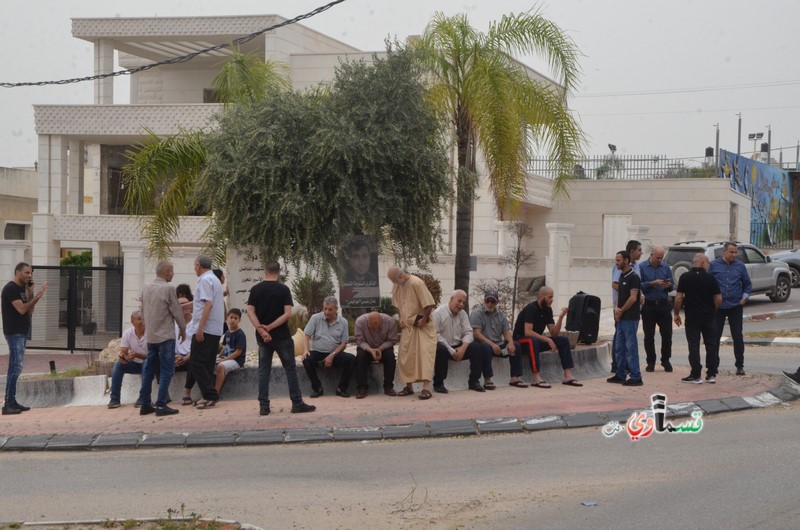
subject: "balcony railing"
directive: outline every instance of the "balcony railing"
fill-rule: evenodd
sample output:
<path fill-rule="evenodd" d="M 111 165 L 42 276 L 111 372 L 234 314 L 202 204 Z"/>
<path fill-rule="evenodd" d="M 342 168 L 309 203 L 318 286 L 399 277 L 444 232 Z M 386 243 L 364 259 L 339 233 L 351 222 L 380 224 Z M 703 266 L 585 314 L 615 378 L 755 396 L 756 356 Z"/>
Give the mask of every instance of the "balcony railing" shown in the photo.
<path fill-rule="evenodd" d="M 600 180 L 606 179 L 617 180 L 641 180 L 671 178 L 711 178 L 717 176 L 713 158 L 684 159 L 676 158 L 668 158 L 663 155 L 607 155 L 587 157 L 579 159 L 574 168 L 573 177 L 577 179 Z M 555 178 L 557 171 L 556 166 L 551 159 L 535 158 L 530 160 L 528 167 L 528 172 L 547 178 Z"/>

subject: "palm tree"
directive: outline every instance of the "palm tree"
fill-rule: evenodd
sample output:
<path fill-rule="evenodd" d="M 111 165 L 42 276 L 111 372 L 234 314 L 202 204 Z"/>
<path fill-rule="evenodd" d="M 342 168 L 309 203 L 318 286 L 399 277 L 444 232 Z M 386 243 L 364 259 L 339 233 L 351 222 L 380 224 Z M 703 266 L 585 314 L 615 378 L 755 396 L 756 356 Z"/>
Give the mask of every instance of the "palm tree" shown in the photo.
<path fill-rule="evenodd" d="M 171 253 L 171 245 L 180 227 L 180 216 L 198 211 L 207 213 L 193 194 L 197 177 L 205 168 L 207 159 L 206 133 L 202 130 L 182 131 L 179 136 L 160 138 L 148 130 L 149 140 L 126 154 L 130 161 L 124 168 L 127 191 L 125 206 L 131 214 L 141 217 L 143 237 L 147 242 L 152 256 L 157 260 L 166 259 Z M 234 49 L 234 55 L 224 64 L 212 83 L 217 99 L 226 105 L 246 102 L 261 101 L 277 91 L 289 90 L 288 67 L 283 63 L 270 60 L 264 61 L 253 55 L 245 55 Z M 212 253 L 219 255 L 220 248 L 212 249 Z M 208 234 L 213 244 L 215 239 L 213 234 Z"/>
<path fill-rule="evenodd" d="M 534 146 L 543 148 L 556 163 L 559 169 L 554 188 L 556 193 L 563 193 L 583 144 L 583 135 L 579 126 L 567 109 L 567 96 L 576 83 L 579 70 L 577 60 L 579 53 L 575 45 L 558 26 L 542 17 L 537 10 L 515 15 L 505 15 L 484 34 L 471 27 L 465 14 L 447 17 L 441 13 L 436 13 L 416 45 L 432 77 L 431 97 L 433 105 L 447 117 L 449 127 L 454 131 L 458 163 L 457 185 L 455 288 L 467 291 L 469 287 L 471 241 L 474 195 L 477 180 L 476 155 L 480 148 L 488 170 L 489 185 L 499 216 L 515 216 L 526 189 L 526 165 Z M 516 54 L 536 53 L 545 57 L 560 86 L 530 78 L 526 68 L 514 58 Z"/>

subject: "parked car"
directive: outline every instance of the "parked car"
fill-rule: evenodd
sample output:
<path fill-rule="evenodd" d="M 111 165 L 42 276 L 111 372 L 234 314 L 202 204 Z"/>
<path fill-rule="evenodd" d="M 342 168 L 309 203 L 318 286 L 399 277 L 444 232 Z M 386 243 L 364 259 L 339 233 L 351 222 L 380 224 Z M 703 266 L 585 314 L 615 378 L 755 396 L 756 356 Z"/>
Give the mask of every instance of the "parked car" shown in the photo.
<path fill-rule="evenodd" d="M 793 249 L 770 254 L 770 257 L 775 261 L 781 261 L 787 264 L 790 269 L 792 281 L 792 288 L 800 287 L 800 249 Z"/>
<path fill-rule="evenodd" d="M 793 283 L 792 270 L 786 262 L 774 260 L 752 245 L 737 242 L 738 250 L 738 257 L 745 265 L 752 283 L 751 295 L 766 294 L 771 301 L 780 303 L 788 301 Z M 672 269 L 673 276 L 676 286 L 680 276 L 691 268 L 694 255 L 698 253 L 704 253 L 711 261 L 722 256 L 723 242 L 687 241 L 668 246 L 665 255 L 665 261 Z"/>

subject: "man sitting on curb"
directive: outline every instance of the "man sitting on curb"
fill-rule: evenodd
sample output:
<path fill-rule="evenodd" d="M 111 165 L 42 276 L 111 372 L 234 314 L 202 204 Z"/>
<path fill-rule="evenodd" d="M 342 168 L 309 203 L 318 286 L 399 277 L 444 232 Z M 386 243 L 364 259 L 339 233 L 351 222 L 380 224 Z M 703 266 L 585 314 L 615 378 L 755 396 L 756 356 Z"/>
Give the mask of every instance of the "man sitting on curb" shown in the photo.
<path fill-rule="evenodd" d="M 509 385 L 522 389 L 529 387 L 520 378 L 522 374 L 522 359 L 518 354 L 520 350 L 520 345 L 512 340 L 512 336 L 510 324 L 505 314 L 497 309 L 499 301 L 499 293 L 495 290 L 489 289 L 485 291 L 484 306 L 473 310 L 469 316 L 475 339 L 481 342 L 490 348 L 494 356 L 509 357 L 511 376 Z"/>
<path fill-rule="evenodd" d="M 393 386 L 394 376 L 396 368 L 396 359 L 394 351 L 394 347 L 399 340 L 396 320 L 388 315 L 376 311 L 372 311 L 357 318 L 355 324 L 355 333 L 357 348 L 356 363 L 357 399 L 362 399 L 366 397 L 368 389 L 367 378 L 367 372 L 372 363 L 382 363 L 384 375 L 383 384 L 384 394 L 388 396 L 396 396 Z"/>
<path fill-rule="evenodd" d="M 302 361 L 312 386 L 311 398 L 316 398 L 323 395 L 323 389 L 322 384 L 317 374 L 317 366 L 321 361 L 325 368 L 341 367 L 341 375 L 336 391 L 336 395 L 345 398 L 349 398 L 348 387 L 355 365 L 356 357 L 352 354 L 344 351 L 349 337 L 348 323 L 344 318 L 338 315 L 338 302 L 335 296 L 327 296 L 323 302 L 323 311 L 312 315 L 304 330 L 305 347 Z"/>
<path fill-rule="evenodd" d="M 532 386 L 542 388 L 550 388 L 549 384 L 542 380 L 539 374 L 539 361 L 538 354 L 542 351 L 558 351 L 564 375 L 562 385 L 580 387 L 584 386 L 573 377 L 571 370 L 574 366 L 569 341 L 566 337 L 559 336 L 564 317 L 569 309 L 562 308 L 557 321 L 554 321 L 552 306 L 554 295 L 553 291 L 550 287 L 542 286 L 537 293 L 537 299 L 526 306 L 520 314 L 515 327 L 515 336 L 522 335 L 518 340 L 520 344 L 528 349 L 532 348 L 533 381 Z M 546 328 L 550 332 L 550 338 L 542 335 Z M 523 322 L 521 333 L 517 328 Z"/>
<path fill-rule="evenodd" d="M 110 394 L 109 409 L 120 407 L 120 396 L 124 374 L 141 374 L 144 361 L 147 355 L 146 348 L 145 324 L 142 318 L 141 311 L 137 309 L 131 315 L 131 322 L 132 326 L 122 333 L 119 356 L 113 367 Z M 140 403 L 137 399 L 136 406 Z"/>
<path fill-rule="evenodd" d="M 449 393 L 444 384 L 448 371 L 448 364 L 450 360 L 459 361 L 469 358 L 470 364 L 470 372 L 468 382 L 469 389 L 480 392 L 497 388 L 492 381 L 492 359 L 491 350 L 482 343 L 474 341 L 473 330 L 468 317 L 463 308 L 466 301 L 466 293 L 461 290 L 455 290 L 451 296 L 448 304 L 439 306 L 432 314 L 437 333 L 437 342 L 433 382 L 434 391 L 440 393 Z M 481 373 L 484 378 L 484 386 L 479 385 Z"/>

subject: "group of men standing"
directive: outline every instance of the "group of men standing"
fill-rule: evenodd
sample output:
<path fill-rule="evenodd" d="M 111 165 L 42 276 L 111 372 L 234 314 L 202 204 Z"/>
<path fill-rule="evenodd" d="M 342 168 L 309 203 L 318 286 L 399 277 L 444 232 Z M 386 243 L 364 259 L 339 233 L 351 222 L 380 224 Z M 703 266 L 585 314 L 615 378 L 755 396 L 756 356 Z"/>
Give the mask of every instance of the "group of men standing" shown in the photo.
<path fill-rule="evenodd" d="M 704 341 L 706 354 L 706 383 L 716 383 L 719 366 L 719 346 L 724 325 L 727 319 L 734 345 L 736 375 L 744 375 L 743 307 L 749 299 L 752 285 L 746 267 L 737 257 L 738 248 L 735 242 L 725 242 L 721 256 L 712 261 L 702 252 L 694 256 L 691 270 L 683 274 L 676 287 L 670 266 L 663 262 L 666 250 L 661 246 L 653 247 L 648 260 L 642 263 L 637 262 L 643 251 L 639 241 L 631 240 L 623 251 L 617 252 L 612 279 L 612 292 L 614 296 L 615 335 L 613 346 L 612 376 L 606 381 L 630 386 L 640 386 L 644 383 L 640 372 L 637 330 L 641 319 L 646 357 L 645 372 L 654 372 L 657 358 L 655 343 L 655 331 L 657 326 L 661 337 L 660 364 L 666 372 L 671 372 L 672 324 L 685 325 L 691 371 L 682 381 L 697 384 L 705 382 L 701 377 L 700 338 Z M 676 291 L 674 305 L 670 305 L 669 294 L 674 287 Z M 685 314 L 685 323 L 679 314 L 683 307 Z"/>

